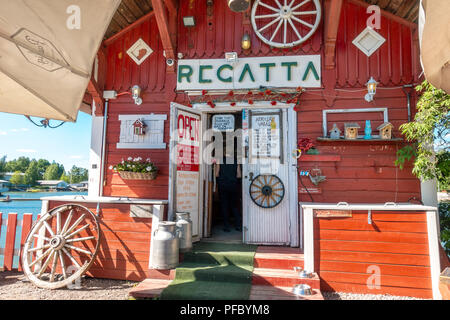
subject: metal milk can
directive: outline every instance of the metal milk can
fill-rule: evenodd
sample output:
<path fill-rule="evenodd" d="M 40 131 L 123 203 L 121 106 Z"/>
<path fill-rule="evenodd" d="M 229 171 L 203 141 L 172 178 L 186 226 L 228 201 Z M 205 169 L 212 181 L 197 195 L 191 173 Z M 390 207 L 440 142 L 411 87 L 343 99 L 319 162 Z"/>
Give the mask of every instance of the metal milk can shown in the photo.
<path fill-rule="evenodd" d="M 177 212 L 176 215 L 176 222 L 177 228 L 180 232 L 179 233 L 179 248 L 180 252 L 187 252 L 192 250 L 192 222 L 190 218 L 190 213 L 188 212 Z"/>
<path fill-rule="evenodd" d="M 175 222 L 166 221 L 162 221 L 158 223 L 158 228 L 154 231 L 152 245 L 153 245 L 152 258 L 152 267 L 155 269 L 171 269 L 175 268 L 179 263 L 179 237 L 178 235 L 179 231 L 175 228 L 177 227 Z"/>

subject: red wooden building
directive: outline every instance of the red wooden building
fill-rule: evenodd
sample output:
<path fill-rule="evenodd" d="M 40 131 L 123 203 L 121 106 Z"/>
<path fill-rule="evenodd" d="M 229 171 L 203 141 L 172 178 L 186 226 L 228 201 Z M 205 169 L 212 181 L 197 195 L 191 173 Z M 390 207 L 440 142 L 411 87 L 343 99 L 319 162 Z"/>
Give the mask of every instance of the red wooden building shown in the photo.
<path fill-rule="evenodd" d="M 151 276 L 151 235 L 159 220 L 173 219 L 176 211 L 190 211 L 195 241 L 214 237 L 219 214 L 220 200 L 214 192 L 213 166 L 208 161 L 206 131 L 227 131 L 214 126 L 211 117 L 228 115 L 221 122 L 228 130 L 241 132 L 242 190 L 239 206 L 243 216 L 243 231 L 236 236 L 244 242 L 277 248 L 291 247 L 299 261 L 292 262 L 318 274 L 321 290 L 378 293 L 438 298 L 437 280 L 440 270 L 438 228 L 435 205 L 425 194 L 424 184 L 411 174 L 412 162 L 402 170 L 394 165 L 397 150 L 406 145 L 398 126 L 414 118 L 417 96 L 412 87 L 421 81 L 415 1 L 384 1 L 377 10 L 368 6 L 378 1 L 342 0 L 279 1 L 273 0 L 252 1 L 247 12 L 233 12 L 223 0 L 152 0 L 135 9 L 137 1 L 123 1 L 113 20 L 97 59 L 95 76 L 89 87 L 87 99 L 93 98 L 92 110 L 93 118 L 89 199 L 48 198 L 45 204 L 51 207 L 70 201 L 82 202 L 90 208 L 99 210 L 104 237 L 97 261 L 88 272 L 97 277 L 139 280 Z M 150 158 L 160 170 L 155 180 L 126 180 L 108 168 L 129 157 Z M 335 123 L 343 133 L 345 123 L 356 123 L 361 127 L 355 140 L 329 138 L 329 132 Z M 265 277 L 265 269 L 291 267 L 287 259 L 265 260 L 262 248 L 255 283 Z M 134 205 L 154 206 L 151 218 L 130 216 Z M 392 139 L 382 140 L 375 128 L 386 122 L 393 124 Z M 283 191 L 258 198 L 258 181 L 274 190 L 280 180 Z M 298 142 L 307 137 L 315 144 L 316 153 L 298 152 Z M 133 124 L 139 118 L 145 125 L 145 135 L 133 135 Z M 377 82 L 376 93 L 368 96 L 366 83 L 372 78 Z M 382 275 L 376 286 L 367 284 L 376 269 Z M 371 139 L 364 139 L 366 120 L 371 120 Z M 136 84 L 143 103 L 132 98 Z M 271 149 L 263 142 L 270 138 Z M 252 163 L 252 159 L 267 160 Z"/>

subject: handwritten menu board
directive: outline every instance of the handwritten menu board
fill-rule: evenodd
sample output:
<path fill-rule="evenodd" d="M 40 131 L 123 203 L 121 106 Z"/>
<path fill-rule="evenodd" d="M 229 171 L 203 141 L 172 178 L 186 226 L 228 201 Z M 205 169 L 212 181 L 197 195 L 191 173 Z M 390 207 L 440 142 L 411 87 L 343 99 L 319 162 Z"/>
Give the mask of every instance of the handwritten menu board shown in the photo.
<path fill-rule="evenodd" d="M 280 135 L 281 131 L 280 122 L 280 114 L 261 114 L 263 115 L 252 114 L 251 119 L 251 154 L 253 157 L 264 158 L 279 158 L 281 153 L 280 142 Z"/>

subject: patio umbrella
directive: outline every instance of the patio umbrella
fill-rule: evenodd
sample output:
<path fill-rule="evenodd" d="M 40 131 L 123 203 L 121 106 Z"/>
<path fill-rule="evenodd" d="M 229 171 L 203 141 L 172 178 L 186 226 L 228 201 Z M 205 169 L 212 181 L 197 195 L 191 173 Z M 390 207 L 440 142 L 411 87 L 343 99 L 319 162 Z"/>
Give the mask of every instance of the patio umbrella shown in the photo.
<path fill-rule="evenodd" d="M 445 91 L 450 94 L 450 21 L 449 17 L 450 9 L 450 0 L 422 0 L 421 3 L 419 17 L 419 29 L 421 48 L 421 61 L 426 79 L 434 86 Z"/>
<path fill-rule="evenodd" d="M 13 113 L 66 121 L 75 121 L 86 89 L 90 79 L 93 63 L 105 32 L 121 0 L 0 0 L 0 112 Z"/>

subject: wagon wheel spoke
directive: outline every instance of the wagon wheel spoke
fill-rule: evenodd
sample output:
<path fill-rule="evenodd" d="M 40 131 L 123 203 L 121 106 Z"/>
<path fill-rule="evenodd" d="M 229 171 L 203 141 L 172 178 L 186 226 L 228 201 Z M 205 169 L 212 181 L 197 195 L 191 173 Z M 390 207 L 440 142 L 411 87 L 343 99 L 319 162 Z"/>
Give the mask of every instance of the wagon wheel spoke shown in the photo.
<path fill-rule="evenodd" d="M 54 237 L 54 233 L 50 226 L 47 222 L 47 221 L 44 220 L 43 223 L 45 227 L 52 237 L 53 235 Z"/>
<path fill-rule="evenodd" d="M 260 0 L 259 4 L 273 11 L 278 12 L 279 10 L 271 6 L 266 4 L 261 1 Z"/>
<path fill-rule="evenodd" d="M 294 11 L 310 1 L 311 0 L 304 0 L 304 1 L 294 7 L 291 6 L 291 10 Z"/>
<path fill-rule="evenodd" d="M 54 281 L 55 274 L 57 265 L 58 259 L 60 252 L 58 251 L 56 251 L 53 258 L 53 262 L 51 272 L 49 281 L 52 282 Z"/>
<path fill-rule="evenodd" d="M 275 19 L 271 22 L 266 25 L 257 31 L 260 32 L 264 31 L 264 30 L 272 25 L 281 19 L 281 18 L 279 15 L 278 18 Z"/>
<path fill-rule="evenodd" d="M 38 278 L 42 276 L 43 272 L 45 271 L 49 264 L 55 253 L 55 252 L 52 248 L 51 251 L 47 258 L 41 267 L 37 275 Z"/>
<path fill-rule="evenodd" d="M 282 7 L 278 0 L 274 0 L 280 9 L 281 7 L 282 9 Z"/>
<path fill-rule="evenodd" d="M 93 236 L 87 236 L 89 237 L 84 237 L 80 238 L 70 239 L 66 240 L 66 243 L 70 243 L 74 242 L 83 241 L 95 239 L 95 237 Z"/>
<path fill-rule="evenodd" d="M 296 29 L 291 19 L 288 19 L 288 21 L 292 29 L 293 29 L 299 40 L 302 40 L 302 38 L 297 29 L 297 27 Z"/>
<path fill-rule="evenodd" d="M 67 231 L 63 233 L 63 237 L 64 236 L 71 232 L 79 225 L 84 218 L 85 216 L 85 214 L 82 214 L 79 218 Z"/>
<path fill-rule="evenodd" d="M 65 247 L 68 248 L 69 248 L 76 251 L 87 254 L 87 255 L 92 256 L 92 252 L 86 250 L 70 245 L 66 244 Z"/>
<path fill-rule="evenodd" d="M 89 227 L 89 224 L 87 224 L 82 227 L 78 229 L 72 233 L 63 237 L 66 239 L 70 239 L 71 238 L 85 229 Z"/>
<path fill-rule="evenodd" d="M 59 252 L 59 258 L 61 265 L 62 270 L 64 279 L 67 279 L 67 276 L 65 264 L 63 256 L 61 252 Z"/>
<path fill-rule="evenodd" d="M 35 265 L 37 263 L 43 260 L 52 250 L 52 248 L 47 249 L 41 256 L 40 256 L 34 261 L 28 266 L 31 267 Z"/>
<path fill-rule="evenodd" d="M 274 18 L 279 17 L 279 13 L 274 13 L 276 14 L 270 14 L 255 16 L 255 19 L 272 18 Z"/>
<path fill-rule="evenodd" d="M 317 14 L 317 13 L 316 9 L 315 11 L 308 11 L 296 12 L 292 12 L 293 15 L 310 15 Z"/>
<path fill-rule="evenodd" d="M 301 19 L 298 18 L 294 16 L 291 17 L 291 18 L 296 21 L 312 29 L 314 26 L 306 22 Z"/>
<path fill-rule="evenodd" d="M 63 247 L 62 250 L 66 256 L 70 257 L 69 258 L 75 266 L 79 269 L 81 268 L 80 264 L 76 261 L 74 257 L 68 252 L 66 248 Z"/>

